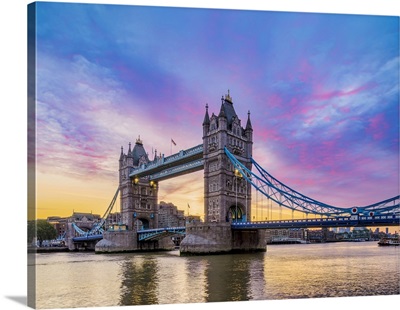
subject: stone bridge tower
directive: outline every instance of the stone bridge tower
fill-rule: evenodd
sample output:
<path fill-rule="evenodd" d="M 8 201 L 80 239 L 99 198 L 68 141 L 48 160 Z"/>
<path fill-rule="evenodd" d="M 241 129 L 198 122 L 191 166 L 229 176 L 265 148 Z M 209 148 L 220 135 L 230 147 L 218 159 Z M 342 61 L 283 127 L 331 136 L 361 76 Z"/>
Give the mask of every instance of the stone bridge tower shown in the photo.
<path fill-rule="evenodd" d="M 242 222 L 251 220 L 251 187 L 234 167 L 225 153 L 225 147 L 244 165 L 251 171 L 252 166 L 251 162 L 253 141 L 253 131 L 249 112 L 245 128 L 243 128 L 234 108 L 232 99 L 229 93 L 221 98 L 221 107 L 218 115 L 209 115 L 207 105 L 203 125 L 203 148 L 204 170 L 204 197 L 205 223 L 190 223 L 186 225 L 186 236 L 180 244 L 180 255 L 227 253 L 260 252 L 266 252 L 265 231 L 252 229 L 233 230 L 231 226 L 231 222 Z"/>
<path fill-rule="evenodd" d="M 232 99 L 228 90 L 228 94 L 221 98 L 221 107 L 218 115 L 212 114 L 210 118 L 207 104 L 206 111 L 203 123 L 203 137 L 204 179 L 204 196 L 205 222 L 238 222 L 251 220 L 251 187 L 240 174 L 236 171 L 226 155 L 223 148 L 226 146 L 230 152 L 236 156 L 247 168 L 251 170 L 251 163 L 253 140 L 253 131 L 250 119 L 250 113 L 249 111 L 246 125 L 243 129 L 240 120 L 235 111 Z"/>
<path fill-rule="evenodd" d="M 158 186 L 157 182 L 151 181 L 146 177 L 142 178 L 131 179 L 129 175 L 132 168 L 136 168 L 149 162 L 148 156 L 139 137 L 136 142 L 132 150 L 130 142 L 127 154 L 124 154 L 122 146 L 119 162 L 119 178 L 120 200 L 122 223 L 128 225 L 128 230 L 132 230 L 136 231 L 142 228 L 147 229 L 158 227 L 158 208 L 157 204 L 158 196 Z"/>

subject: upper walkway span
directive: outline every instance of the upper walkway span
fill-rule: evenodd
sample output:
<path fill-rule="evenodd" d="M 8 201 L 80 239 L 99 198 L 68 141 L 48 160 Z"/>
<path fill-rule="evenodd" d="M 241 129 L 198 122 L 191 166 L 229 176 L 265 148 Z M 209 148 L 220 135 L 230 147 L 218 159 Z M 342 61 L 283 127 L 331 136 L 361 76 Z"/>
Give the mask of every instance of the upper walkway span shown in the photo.
<path fill-rule="evenodd" d="M 203 144 L 201 144 L 185 150 L 182 150 L 177 153 L 167 157 L 162 156 L 157 158 L 149 163 L 140 165 L 139 167 L 131 170 L 129 177 L 133 179 L 148 176 L 150 180 L 159 181 L 185 174 L 197 171 L 202 170 L 204 166 L 203 157 Z"/>

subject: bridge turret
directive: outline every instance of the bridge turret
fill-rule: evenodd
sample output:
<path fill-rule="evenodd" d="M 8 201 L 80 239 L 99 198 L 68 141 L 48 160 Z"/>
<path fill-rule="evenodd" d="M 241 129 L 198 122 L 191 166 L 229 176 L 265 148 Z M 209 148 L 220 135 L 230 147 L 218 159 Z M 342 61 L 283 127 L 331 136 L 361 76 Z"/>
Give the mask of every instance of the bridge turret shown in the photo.
<path fill-rule="evenodd" d="M 119 162 L 120 160 L 120 163 L 123 159 L 123 154 L 124 156 L 123 150 L 123 146 L 121 146 L 121 150 Z"/>
<path fill-rule="evenodd" d="M 126 157 L 126 166 L 133 167 L 133 159 L 131 147 L 131 143 L 129 141 L 129 146 L 128 151 Z"/>
<path fill-rule="evenodd" d="M 218 117 L 218 128 L 220 131 L 223 130 L 227 130 L 228 124 L 228 123 L 224 108 L 224 106 L 222 103 L 221 108 Z"/>
<path fill-rule="evenodd" d="M 248 111 L 248 117 L 245 130 L 244 132 L 247 139 L 247 156 L 252 157 L 252 153 L 253 137 L 253 130 L 250 118 L 250 111 Z"/>
<path fill-rule="evenodd" d="M 206 111 L 203 123 L 203 127 L 209 127 L 210 123 L 210 120 L 208 110 L 208 104 L 206 104 Z"/>

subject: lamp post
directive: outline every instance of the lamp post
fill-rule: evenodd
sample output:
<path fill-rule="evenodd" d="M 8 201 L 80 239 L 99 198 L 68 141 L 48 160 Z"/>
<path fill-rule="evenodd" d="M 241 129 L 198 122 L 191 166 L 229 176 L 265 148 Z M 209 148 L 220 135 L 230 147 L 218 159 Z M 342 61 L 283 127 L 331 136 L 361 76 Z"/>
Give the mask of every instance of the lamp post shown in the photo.
<path fill-rule="evenodd" d="M 246 187 L 245 202 L 245 212 L 246 218 L 245 220 L 247 223 L 248 219 L 247 221 L 248 212 L 247 214 L 248 210 L 248 185 L 246 180 Z"/>
<path fill-rule="evenodd" d="M 235 217 L 237 223 L 238 220 L 238 178 L 243 176 L 242 175 L 238 169 L 235 169 L 234 173 L 235 177 L 236 189 L 236 213 Z M 246 202 L 246 215 L 247 213 L 247 200 Z"/>

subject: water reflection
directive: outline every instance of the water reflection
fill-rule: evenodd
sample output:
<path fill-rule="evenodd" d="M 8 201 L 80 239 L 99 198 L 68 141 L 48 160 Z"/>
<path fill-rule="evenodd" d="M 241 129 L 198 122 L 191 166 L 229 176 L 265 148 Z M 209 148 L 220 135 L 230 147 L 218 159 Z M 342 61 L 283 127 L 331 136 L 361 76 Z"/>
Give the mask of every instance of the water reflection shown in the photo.
<path fill-rule="evenodd" d="M 122 264 L 120 299 L 120 305 L 142 305 L 157 304 L 158 302 L 157 290 L 158 282 L 158 266 L 156 258 L 151 256 L 126 256 Z"/>
<path fill-rule="evenodd" d="M 218 302 L 225 301 L 243 301 L 253 299 L 261 299 L 266 294 L 263 290 L 264 284 L 263 270 L 264 266 L 264 254 L 246 255 L 219 255 L 203 257 L 181 257 L 172 254 L 154 255 L 135 255 L 125 256 L 121 270 L 121 294 L 120 305 L 138 305 L 184 303 Z"/>
<path fill-rule="evenodd" d="M 99 255 L 88 253 L 69 253 L 37 254 L 36 265 L 36 295 L 38 308 L 63 308 L 127 305 L 171 304 L 280 299 L 384 295 L 400 295 L 400 247 L 388 248 L 379 247 L 374 243 L 365 243 L 351 244 L 338 244 L 282 245 L 270 246 L 266 253 L 179 257 L 179 251 L 159 253 L 142 253 Z"/>
<path fill-rule="evenodd" d="M 259 279 L 259 274 L 263 278 L 263 263 L 264 254 L 245 255 L 241 255 L 215 256 L 209 258 L 209 263 L 206 274 L 207 276 L 207 301 L 211 302 L 226 301 L 241 301 L 250 300 L 256 291 L 254 283 Z M 253 274 L 257 274 L 256 278 L 251 277 Z M 252 270 L 253 266 L 257 269 Z"/>

